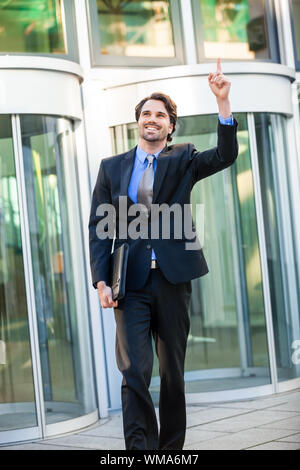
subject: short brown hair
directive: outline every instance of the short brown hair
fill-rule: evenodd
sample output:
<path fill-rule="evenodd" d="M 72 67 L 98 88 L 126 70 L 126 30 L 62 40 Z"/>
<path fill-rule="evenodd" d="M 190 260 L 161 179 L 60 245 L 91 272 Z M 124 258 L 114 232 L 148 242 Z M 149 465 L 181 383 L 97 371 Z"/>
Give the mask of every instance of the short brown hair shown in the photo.
<path fill-rule="evenodd" d="M 177 119 L 177 106 L 173 100 L 167 95 L 163 93 L 159 92 L 155 92 L 150 95 L 151 96 L 146 97 L 139 102 L 136 106 L 135 109 L 135 113 L 136 121 L 138 121 L 139 120 L 142 108 L 147 101 L 152 99 L 153 100 L 158 100 L 163 102 L 164 103 L 170 119 L 171 124 L 173 124 L 173 129 L 171 133 L 167 135 L 167 140 L 168 142 L 172 141 L 172 137 L 171 136 L 175 130 Z"/>

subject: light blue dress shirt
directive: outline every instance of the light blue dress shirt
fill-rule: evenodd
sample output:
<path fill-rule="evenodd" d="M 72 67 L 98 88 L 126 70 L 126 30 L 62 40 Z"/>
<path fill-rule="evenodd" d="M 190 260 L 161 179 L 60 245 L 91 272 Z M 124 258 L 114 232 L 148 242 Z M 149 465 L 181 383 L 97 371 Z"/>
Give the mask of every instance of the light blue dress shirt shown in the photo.
<path fill-rule="evenodd" d="M 147 154 L 138 144 L 136 151 L 135 160 L 131 177 L 128 189 L 128 194 L 131 199 L 134 203 L 138 203 L 137 196 L 138 188 L 140 180 L 144 171 L 148 165 L 148 161 L 146 159 Z M 234 124 L 233 120 L 233 116 L 226 118 L 221 117 L 223 116 L 218 115 L 219 120 L 221 124 L 232 125 Z M 157 159 L 161 151 L 154 153 L 155 157 L 153 161 L 154 173 L 154 177 L 155 177 L 157 165 Z M 152 248 L 152 259 L 156 259 L 156 256 Z"/>
<path fill-rule="evenodd" d="M 232 125 L 234 125 L 233 117 L 232 115 L 228 118 L 224 118 L 219 114 L 218 113 L 219 122 L 220 120 L 221 124 Z"/>

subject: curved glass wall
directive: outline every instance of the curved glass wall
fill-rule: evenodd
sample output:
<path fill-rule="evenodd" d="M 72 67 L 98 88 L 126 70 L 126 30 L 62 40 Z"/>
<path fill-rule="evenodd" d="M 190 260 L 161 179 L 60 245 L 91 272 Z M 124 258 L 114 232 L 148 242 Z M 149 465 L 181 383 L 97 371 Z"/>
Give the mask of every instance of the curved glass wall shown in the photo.
<path fill-rule="evenodd" d="M 11 121 L 10 116 L 0 116 L 0 431 L 37 426 L 37 421 L 30 340 L 28 317 L 27 297 L 25 283 L 23 246 L 21 238 L 19 195 L 17 185 L 12 134 Z"/>
<path fill-rule="evenodd" d="M 263 385 L 300 376 L 300 368 L 292 360 L 292 342 L 300 337 L 298 297 L 293 246 L 292 221 L 290 217 L 285 136 L 286 120 L 284 116 L 260 113 L 248 115 L 235 113 L 238 124 L 239 155 L 234 165 L 196 184 L 192 190 L 191 201 L 193 216 L 197 204 L 204 204 L 204 241 L 203 248 L 210 270 L 209 274 L 193 281 L 190 314 L 191 325 L 185 367 L 186 393 L 195 393 L 241 389 Z M 179 117 L 176 134 L 172 143 L 191 142 L 200 150 L 214 147 L 216 142 L 217 116 Z M 116 154 L 136 145 L 138 139 L 136 123 L 112 128 L 112 134 Z M 155 396 L 159 389 L 157 357 L 155 360 L 151 390 Z M 275 344 L 275 357 L 270 357 L 270 344 Z M 254 168 L 258 160 L 258 173 Z"/>
<path fill-rule="evenodd" d="M 78 272 L 81 244 L 78 211 L 78 197 L 74 162 L 76 155 L 74 146 L 72 122 L 67 119 L 34 115 L 25 115 L 11 119 L 16 131 L 12 140 L 10 117 L 1 117 L 0 163 L 1 179 L 0 229 L 1 233 L 0 250 L 0 300 L 1 310 L 0 333 L 0 375 L 1 379 L 0 394 L 0 431 L 37 426 L 37 421 L 44 424 L 42 435 L 47 436 L 47 426 L 91 413 L 96 409 L 89 333 L 88 314 L 84 292 L 78 293 Z M 22 251 L 23 243 L 27 250 Z M 26 267 L 24 276 L 23 262 Z M 15 172 L 15 164 L 19 171 Z M 21 218 L 18 200 L 21 208 Z"/>
<path fill-rule="evenodd" d="M 292 230 L 293 223 L 290 216 L 289 203 L 290 198 L 287 174 L 288 159 L 286 151 L 287 147 L 285 128 L 285 117 L 280 115 L 255 114 L 255 130 L 257 142 L 257 148 L 263 212 L 264 227 L 266 238 L 266 250 L 269 276 L 270 296 L 274 334 L 278 380 L 280 381 L 300 377 L 300 364 L 293 360 L 293 343 L 300 339 L 300 311 L 298 303 L 299 287 L 296 276 L 296 264 L 294 254 Z"/>

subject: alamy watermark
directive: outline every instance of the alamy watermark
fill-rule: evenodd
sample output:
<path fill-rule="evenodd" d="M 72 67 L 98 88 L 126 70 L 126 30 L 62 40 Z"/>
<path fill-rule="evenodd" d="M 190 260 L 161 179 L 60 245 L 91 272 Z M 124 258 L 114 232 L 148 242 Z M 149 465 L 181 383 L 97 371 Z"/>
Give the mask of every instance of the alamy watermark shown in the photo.
<path fill-rule="evenodd" d="M 185 240 L 185 246 L 186 250 L 197 250 L 204 246 L 204 204 L 195 204 L 194 209 L 194 218 L 192 217 L 190 204 L 184 204 L 174 203 L 171 206 L 165 203 L 159 204 L 152 204 L 149 211 L 144 204 L 138 203 L 127 206 L 127 196 L 119 196 L 118 214 L 113 204 L 105 203 L 100 204 L 97 208 L 96 213 L 101 219 L 98 223 L 96 229 L 96 233 L 99 239 L 114 239 L 117 216 L 118 216 L 118 238 L 125 240 L 129 238 L 133 240 L 140 239 L 146 239 Z M 151 223 L 149 223 L 149 217 L 151 217 Z"/>
<path fill-rule="evenodd" d="M 294 340 L 291 345 L 292 349 L 296 349 L 295 350 L 293 353 L 291 358 L 294 365 L 299 365 L 300 363 L 300 340 Z"/>

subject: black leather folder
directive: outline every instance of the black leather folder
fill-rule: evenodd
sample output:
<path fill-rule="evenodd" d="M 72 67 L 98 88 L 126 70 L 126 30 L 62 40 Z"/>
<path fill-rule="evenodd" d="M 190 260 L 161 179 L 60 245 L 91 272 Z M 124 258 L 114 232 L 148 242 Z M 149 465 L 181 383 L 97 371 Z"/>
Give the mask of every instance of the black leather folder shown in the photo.
<path fill-rule="evenodd" d="M 128 255 L 129 251 L 129 247 L 128 243 L 124 243 L 124 244 L 117 248 L 111 255 L 110 261 L 111 277 L 111 281 L 112 297 L 113 301 L 119 300 L 125 296 L 125 290 L 126 278 Z"/>

